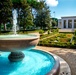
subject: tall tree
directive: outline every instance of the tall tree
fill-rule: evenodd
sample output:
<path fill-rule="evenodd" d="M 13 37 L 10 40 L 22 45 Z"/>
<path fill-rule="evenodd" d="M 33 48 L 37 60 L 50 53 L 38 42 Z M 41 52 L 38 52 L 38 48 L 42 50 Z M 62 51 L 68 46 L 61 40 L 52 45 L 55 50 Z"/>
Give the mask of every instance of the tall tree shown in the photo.
<path fill-rule="evenodd" d="M 0 24 L 4 24 L 4 25 L 5 26 L 7 25 L 5 25 L 7 22 L 9 22 L 9 24 L 12 20 L 12 12 L 15 8 L 16 11 L 17 9 L 18 21 L 19 26 L 23 26 L 23 30 L 24 29 L 28 26 L 33 25 L 33 16 L 31 10 L 32 7 L 38 9 L 39 5 L 42 6 L 40 5 L 41 3 L 40 2 L 36 2 L 36 0 L 2 0 L 4 1 L 1 0 L 0 3 L 0 16 L 1 20 L 0 18 Z M 37 5 L 38 3 L 38 7 Z M 12 6 L 13 4 L 13 8 Z M 12 11 L 12 9 L 13 9 L 13 10 Z M 4 28 L 6 27 L 3 28 L 6 29 Z"/>
<path fill-rule="evenodd" d="M 4 26 L 4 30 L 6 30 L 6 23 L 9 22 L 9 24 L 12 20 L 12 1 L 10 0 L 1 0 L 0 3 L 0 25 L 3 24 Z"/>
<path fill-rule="evenodd" d="M 50 16 L 50 12 L 49 8 L 45 2 L 43 1 L 39 2 L 41 3 L 41 6 L 39 8 L 38 6 L 37 13 L 34 23 L 35 21 L 36 26 L 38 27 L 38 26 L 42 28 L 48 27 L 49 29 L 51 26 L 51 22 L 50 24 L 51 19 Z"/>
<path fill-rule="evenodd" d="M 24 0 L 22 1 L 21 2 L 21 8 L 19 10 L 18 20 L 21 20 L 19 22 L 19 26 L 24 28 L 23 29 L 24 31 L 27 27 L 28 26 L 32 26 L 33 24 L 33 18 L 31 10 L 31 8 L 27 2 L 28 1 Z"/>
<path fill-rule="evenodd" d="M 58 25 L 58 19 L 56 18 L 51 18 L 52 20 L 51 19 L 52 27 L 57 27 Z"/>

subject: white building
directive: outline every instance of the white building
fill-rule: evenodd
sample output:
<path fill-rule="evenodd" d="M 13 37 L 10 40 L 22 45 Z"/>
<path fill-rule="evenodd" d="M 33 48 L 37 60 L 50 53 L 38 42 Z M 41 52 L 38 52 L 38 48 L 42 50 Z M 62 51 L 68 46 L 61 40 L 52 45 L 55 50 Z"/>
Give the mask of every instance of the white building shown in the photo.
<path fill-rule="evenodd" d="M 60 28 L 60 30 L 58 31 L 63 32 L 73 32 L 76 28 L 76 16 L 70 16 L 66 17 L 60 17 L 62 18 L 58 20 L 58 28 Z"/>

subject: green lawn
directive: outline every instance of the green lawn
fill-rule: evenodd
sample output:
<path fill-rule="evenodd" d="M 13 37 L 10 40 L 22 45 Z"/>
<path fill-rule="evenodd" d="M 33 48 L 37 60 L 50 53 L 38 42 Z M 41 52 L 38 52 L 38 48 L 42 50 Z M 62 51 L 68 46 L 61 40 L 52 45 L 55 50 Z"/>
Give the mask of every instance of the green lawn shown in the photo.
<path fill-rule="evenodd" d="M 73 34 L 74 33 L 57 33 L 57 35 L 53 35 L 55 36 L 49 37 L 50 36 L 52 35 L 50 34 L 47 36 L 50 38 L 47 38 L 46 36 L 47 35 L 40 36 L 44 38 L 43 36 L 45 36 L 46 37 L 46 39 L 40 40 L 38 45 L 44 46 L 48 46 L 61 47 L 65 47 L 70 48 L 71 47 L 75 47 L 75 46 L 71 41 Z M 52 34 L 53 34 L 53 33 L 52 32 Z M 43 38 L 41 38 L 41 39 L 42 39 Z"/>

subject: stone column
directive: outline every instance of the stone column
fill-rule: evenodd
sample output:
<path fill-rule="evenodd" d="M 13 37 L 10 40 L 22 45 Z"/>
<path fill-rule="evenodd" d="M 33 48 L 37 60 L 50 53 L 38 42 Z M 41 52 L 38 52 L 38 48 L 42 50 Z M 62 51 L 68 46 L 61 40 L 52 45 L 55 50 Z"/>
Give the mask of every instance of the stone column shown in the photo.
<path fill-rule="evenodd" d="M 64 27 L 64 20 L 62 18 L 62 30 Z"/>
<path fill-rule="evenodd" d="M 74 30 L 74 19 L 72 19 L 72 30 Z"/>
<path fill-rule="evenodd" d="M 66 21 L 66 27 L 68 30 L 68 18 Z"/>

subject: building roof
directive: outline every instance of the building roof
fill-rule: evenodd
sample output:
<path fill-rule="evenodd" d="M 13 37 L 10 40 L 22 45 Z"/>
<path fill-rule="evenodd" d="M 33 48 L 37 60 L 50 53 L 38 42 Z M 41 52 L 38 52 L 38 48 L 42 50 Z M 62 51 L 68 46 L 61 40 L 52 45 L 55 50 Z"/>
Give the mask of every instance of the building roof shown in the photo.
<path fill-rule="evenodd" d="M 76 18 L 76 16 L 62 16 L 64 17 L 60 17 L 63 18 Z"/>

